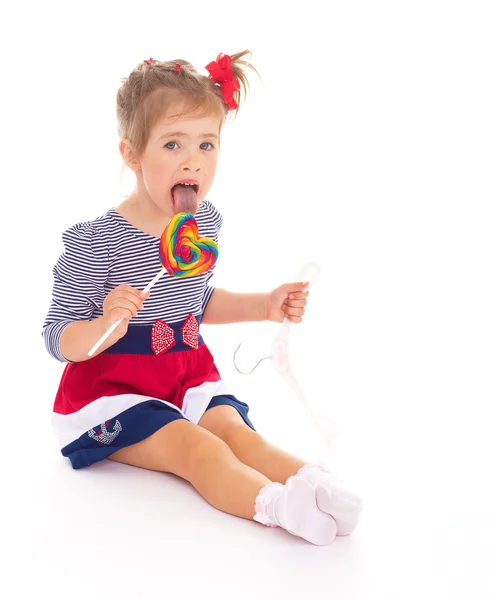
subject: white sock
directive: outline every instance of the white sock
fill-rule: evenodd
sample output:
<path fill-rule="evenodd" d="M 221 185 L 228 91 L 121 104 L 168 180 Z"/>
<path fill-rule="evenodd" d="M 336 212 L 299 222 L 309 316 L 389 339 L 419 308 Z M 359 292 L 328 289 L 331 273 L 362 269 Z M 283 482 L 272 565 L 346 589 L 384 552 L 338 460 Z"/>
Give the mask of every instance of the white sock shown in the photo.
<path fill-rule="evenodd" d="M 259 493 L 256 500 L 254 520 L 271 527 L 281 527 L 294 535 L 302 538 L 316 545 L 327 545 L 335 539 L 337 531 L 336 523 L 332 516 L 321 511 L 317 506 L 315 490 L 308 482 L 299 477 L 295 476 L 290 478 L 284 486 L 279 483 L 271 483 L 264 487 Z"/>
<path fill-rule="evenodd" d="M 363 507 L 363 501 L 358 495 L 350 491 L 345 487 L 340 479 L 333 474 L 327 471 L 318 465 L 308 464 L 301 468 L 298 473 L 299 477 L 307 481 L 315 488 L 318 507 L 324 512 L 331 515 L 335 519 L 337 526 L 337 535 L 343 536 L 351 534 L 355 529 L 359 521 L 361 512 Z"/>

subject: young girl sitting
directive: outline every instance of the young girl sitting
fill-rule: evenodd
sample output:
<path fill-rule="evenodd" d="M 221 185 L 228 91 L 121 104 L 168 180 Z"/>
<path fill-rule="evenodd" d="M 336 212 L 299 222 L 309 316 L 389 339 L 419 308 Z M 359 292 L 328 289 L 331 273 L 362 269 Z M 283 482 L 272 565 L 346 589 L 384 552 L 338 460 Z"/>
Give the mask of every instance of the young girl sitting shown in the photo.
<path fill-rule="evenodd" d="M 349 535 L 358 523 L 362 505 L 360 498 L 346 489 L 333 474 L 273 446 L 256 432 L 249 418 L 247 404 L 237 399 L 227 388 L 200 333 L 200 324 L 271 320 L 280 323 L 285 317 L 299 324 L 306 309 L 308 282 L 286 283 L 267 293 L 234 293 L 209 285 L 213 270 L 191 277 L 179 278 L 165 274 L 145 296 L 141 291 L 160 269 L 159 246 L 162 233 L 173 216 L 182 212 L 194 214 L 200 234 L 217 242 L 223 218 L 206 197 L 214 180 L 218 160 L 221 130 L 228 115 L 234 116 L 249 84 L 244 70 L 252 67 L 242 59 L 247 51 L 230 56 L 221 54 L 205 67 L 210 75 L 202 75 L 186 60 L 159 61 L 150 59 L 139 64 L 123 82 L 116 97 L 121 156 L 137 178 L 134 190 L 123 202 L 92 221 L 75 224 L 63 233 L 65 250 L 55 264 L 52 301 L 42 331 L 49 354 L 66 364 L 54 404 L 53 426 L 63 454 L 76 470 L 106 458 L 143 468 L 175 474 L 189 481 L 210 504 L 223 511 L 273 527 L 280 527 L 319 546 L 331 543 L 337 535 Z M 88 352 L 114 322 L 123 320 L 90 358 Z"/>

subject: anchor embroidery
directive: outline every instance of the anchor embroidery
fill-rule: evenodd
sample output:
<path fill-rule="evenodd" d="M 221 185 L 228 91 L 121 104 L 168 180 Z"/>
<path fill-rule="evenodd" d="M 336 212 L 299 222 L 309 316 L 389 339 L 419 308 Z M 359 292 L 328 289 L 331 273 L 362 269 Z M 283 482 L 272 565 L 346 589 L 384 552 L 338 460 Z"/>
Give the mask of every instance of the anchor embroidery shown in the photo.
<path fill-rule="evenodd" d="M 93 428 L 87 432 L 89 437 L 93 439 L 102 445 L 110 445 L 121 431 L 122 431 L 122 427 L 119 421 L 117 419 L 112 432 L 107 431 L 107 427 L 111 421 L 109 420 L 101 424 L 99 430 L 96 432 Z"/>

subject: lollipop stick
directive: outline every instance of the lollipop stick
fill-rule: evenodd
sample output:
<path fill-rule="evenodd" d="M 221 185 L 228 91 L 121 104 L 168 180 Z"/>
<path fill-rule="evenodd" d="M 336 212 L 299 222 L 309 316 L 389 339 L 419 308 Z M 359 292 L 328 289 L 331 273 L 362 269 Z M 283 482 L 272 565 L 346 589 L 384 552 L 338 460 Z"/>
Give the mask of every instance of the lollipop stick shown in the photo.
<path fill-rule="evenodd" d="M 118 326 L 123 320 L 122 318 L 117 321 L 111 325 L 111 326 L 104 334 L 96 343 L 91 349 L 88 353 L 88 355 L 90 358 L 112 333 Z"/>
<path fill-rule="evenodd" d="M 165 267 L 164 269 L 163 267 L 161 270 L 148 285 L 144 288 L 143 292 L 144 294 L 148 292 L 162 276 L 166 271 Z"/>
<path fill-rule="evenodd" d="M 104 342 L 118 326 L 123 320 L 122 318 L 115 322 L 111 326 L 89 351 L 87 356 L 91 357 Z M 144 289 L 143 292 L 144 294 L 148 292 L 162 276 L 166 271 L 165 267 L 161 269 L 161 270 L 153 279 Z"/>

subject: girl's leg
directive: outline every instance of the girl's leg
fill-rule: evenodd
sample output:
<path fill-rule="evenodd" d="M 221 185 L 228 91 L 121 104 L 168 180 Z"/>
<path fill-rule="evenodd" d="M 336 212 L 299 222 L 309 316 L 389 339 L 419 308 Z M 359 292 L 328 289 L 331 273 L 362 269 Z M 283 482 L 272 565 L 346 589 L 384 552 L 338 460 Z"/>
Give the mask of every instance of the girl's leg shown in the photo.
<path fill-rule="evenodd" d="M 244 518 L 252 520 L 255 514 L 255 501 L 260 490 L 271 482 L 267 477 L 241 462 L 234 454 L 227 444 L 208 431 L 183 419 L 179 419 L 170 423 L 139 443 L 122 449 L 108 457 L 115 461 L 151 470 L 172 473 L 189 481 L 202 496 L 214 507 L 224 512 Z"/>
<path fill-rule="evenodd" d="M 143 468 L 175 474 L 189 481 L 210 504 L 221 511 L 244 518 L 259 521 L 265 525 L 280 526 L 293 534 L 318 545 L 328 544 L 335 538 L 337 529 L 333 518 L 319 510 L 316 504 L 314 488 L 305 481 L 297 479 L 284 486 L 277 482 L 272 482 L 262 474 L 241 462 L 225 442 L 203 428 L 182 418 L 168 424 L 143 441 L 111 454 L 110 459 Z"/>
<path fill-rule="evenodd" d="M 307 466 L 307 461 L 298 458 L 276 447 L 268 442 L 244 423 L 242 418 L 235 408 L 225 405 L 220 405 L 207 410 L 198 424 L 207 429 L 225 442 L 242 462 L 262 473 L 271 480 L 285 483 L 289 478 L 298 474 L 316 489 L 317 504 L 322 511 L 333 516 L 336 521 L 339 535 L 348 535 L 353 532 L 358 523 L 363 504 L 361 498 L 347 489 L 337 477 L 324 471 L 319 467 L 312 465 Z"/>
<path fill-rule="evenodd" d="M 242 418 L 236 409 L 228 405 L 220 405 L 207 410 L 199 422 L 200 426 L 206 429 L 221 439 L 228 445 L 239 460 L 250 467 L 258 471 L 271 480 L 285 484 L 289 477 L 296 475 L 301 467 L 309 462 L 297 457 L 277 447 L 270 443 L 244 423 Z"/>

